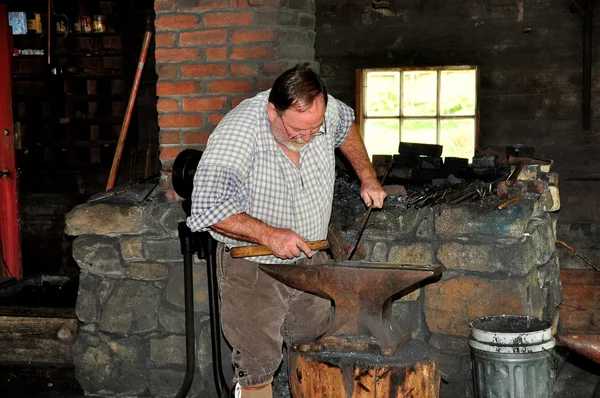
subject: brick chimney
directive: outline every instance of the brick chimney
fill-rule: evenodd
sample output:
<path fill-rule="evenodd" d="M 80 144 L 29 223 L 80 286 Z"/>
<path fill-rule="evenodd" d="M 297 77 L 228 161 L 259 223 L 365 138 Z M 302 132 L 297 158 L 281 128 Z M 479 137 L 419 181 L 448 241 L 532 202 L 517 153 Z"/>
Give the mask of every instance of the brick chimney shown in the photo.
<path fill-rule="evenodd" d="M 161 187 L 167 199 L 177 201 L 177 196 L 172 189 L 170 169 L 177 154 L 188 148 L 203 150 L 211 132 L 225 114 L 243 100 L 270 87 L 275 78 L 284 70 L 299 62 L 314 61 L 315 25 L 315 0 L 156 0 L 155 4 L 156 50 L 156 68 L 159 79 L 157 84 L 160 158 L 162 165 Z"/>

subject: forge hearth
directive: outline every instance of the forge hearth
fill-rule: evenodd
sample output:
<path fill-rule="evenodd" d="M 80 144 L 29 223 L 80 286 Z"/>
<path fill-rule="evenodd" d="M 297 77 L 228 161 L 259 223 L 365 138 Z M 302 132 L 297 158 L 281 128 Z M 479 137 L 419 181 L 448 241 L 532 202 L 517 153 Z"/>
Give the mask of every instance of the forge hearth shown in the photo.
<path fill-rule="evenodd" d="M 439 369 L 444 376 L 440 395 L 449 397 L 464 396 L 465 380 L 469 374 L 468 323 L 479 316 L 498 314 L 530 315 L 550 319 L 556 326 L 561 295 L 558 260 L 555 250 L 555 214 L 547 212 L 539 197 L 525 197 L 500 209 L 488 202 L 464 202 L 456 205 L 440 204 L 421 208 L 407 207 L 406 197 L 392 194 L 387 199 L 384 209 L 372 212 L 361 240 L 364 250 L 357 251 L 354 261 L 393 265 L 444 267 L 440 280 L 417 284 L 403 291 L 389 303 L 389 311 L 394 321 L 402 325 L 403 332 L 413 340 L 401 348 L 403 363 L 413 363 L 424 355 L 439 363 Z M 176 225 L 185 218 L 180 204 L 155 200 L 138 204 L 112 203 L 107 199 L 77 206 L 68 216 L 66 234 L 76 236 L 72 252 L 81 270 L 76 312 L 80 322 L 79 332 L 73 348 L 77 379 L 87 394 L 110 397 L 118 395 L 166 397 L 176 394 L 184 377 L 185 344 L 183 298 L 183 263 Z M 194 265 L 196 327 L 197 373 L 190 393 L 214 398 L 205 262 L 196 259 Z M 349 192 L 345 199 L 338 189 L 335 199 L 332 219 L 348 246 L 353 243 L 365 209 L 356 192 Z M 288 397 L 287 377 L 277 377 L 275 386 L 278 396 Z M 224 363 L 229 363 L 229 354 L 224 346 Z M 353 184 L 342 181 L 349 189 L 358 189 Z"/>

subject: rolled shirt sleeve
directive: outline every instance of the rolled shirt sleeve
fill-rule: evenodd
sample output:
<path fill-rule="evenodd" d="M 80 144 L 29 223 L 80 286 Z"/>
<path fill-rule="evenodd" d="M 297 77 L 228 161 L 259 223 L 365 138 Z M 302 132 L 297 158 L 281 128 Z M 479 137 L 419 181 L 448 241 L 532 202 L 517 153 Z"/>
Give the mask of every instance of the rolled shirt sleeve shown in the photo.
<path fill-rule="evenodd" d="M 204 165 L 200 164 L 194 178 L 194 187 L 192 197 L 192 204 L 191 215 L 187 220 L 188 227 L 193 231 L 206 231 L 211 226 L 218 223 L 231 216 L 245 211 L 246 194 L 241 183 L 240 173 L 232 168 L 216 165 Z"/>

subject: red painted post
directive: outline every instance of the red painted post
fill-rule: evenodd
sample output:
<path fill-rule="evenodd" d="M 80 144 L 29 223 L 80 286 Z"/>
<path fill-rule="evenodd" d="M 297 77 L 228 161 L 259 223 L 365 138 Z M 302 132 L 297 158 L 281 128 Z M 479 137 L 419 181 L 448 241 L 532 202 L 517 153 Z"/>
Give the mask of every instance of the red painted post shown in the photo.
<path fill-rule="evenodd" d="M 11 90 L 12 82 L 11 69 L 12 45 L 12 31 L 8 23 L 8 10 L 6 4 L 0 4 L 0 237 L 2 245 L 3 262 L 0 258 L 3 271 L 5 277 L 21 278 L 22 274 L 21 257 L 21 239 L 19 223 L 19 213 L 17 188 L 18 178 L 15 155 Z"/>

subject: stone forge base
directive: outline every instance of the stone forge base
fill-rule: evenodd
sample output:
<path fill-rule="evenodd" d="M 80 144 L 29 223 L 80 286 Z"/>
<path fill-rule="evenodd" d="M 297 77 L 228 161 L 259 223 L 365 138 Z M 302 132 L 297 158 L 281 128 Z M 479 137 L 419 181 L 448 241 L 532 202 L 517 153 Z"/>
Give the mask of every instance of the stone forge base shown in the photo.
<path fill-rule="evenodd" d="M 413 339 L 435 349 L 445 382 L 441 390 L 454 386 L 453 397 L 464 396 L 465 380 L 469 375 L 468 323 L 479 316 L 498 314 L 518 314 L 539 316 L 557 322 L 557 307 L 561 300 L 561 287 L 558 261 L 555 249 L 555 216 L 542 210 L 535 200 L 521 200 L 501 210 L 474 203 L 414 210 L 390 199 L 383 210 L 372 213 L 362 239 L 365 244 L 364 256 L 355 260 L 413 265 L 441 265 L 445 267 L 441 280 L 425 282 L 400 294 L 391 307 L 393 317 Z M 66 235 L 74 236 L 73 255 L 81 270 L 76 312 L 80 327 L 72 350 L 77 380 L 88 395 L 111 397 L 119 396 L 172 397 L 177 393 L 185 373 L 185 336 L 183 302 L 183 264 L 176 224 L 185 218 L 180 204 L 155 201 L 142 204 L 89 203 L 78 206 L 67 215 Z M 205 262 L 194 260 L 197 369 L 190 395 L 210 398 L 216 396 L 213 385 Z M 356 236 L 356 229 L 365 211 L 363 204 L 359 200 L 336 205 L 332 217 L 350 245 Z M 423 356 L 417 351 L 406 364 L 417 363 Z M 224 350 L 224 364 L 230 363 L 230 353 Z"/>

